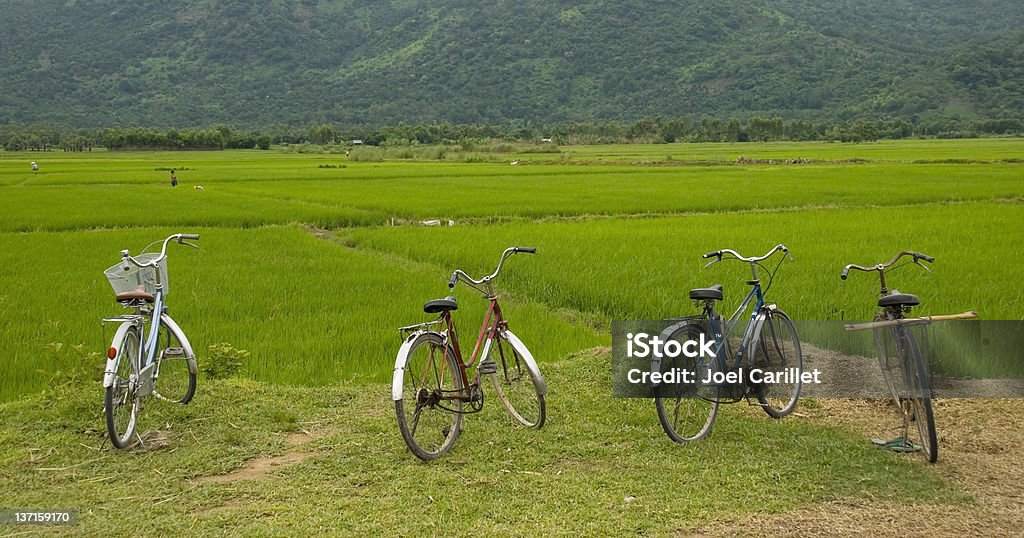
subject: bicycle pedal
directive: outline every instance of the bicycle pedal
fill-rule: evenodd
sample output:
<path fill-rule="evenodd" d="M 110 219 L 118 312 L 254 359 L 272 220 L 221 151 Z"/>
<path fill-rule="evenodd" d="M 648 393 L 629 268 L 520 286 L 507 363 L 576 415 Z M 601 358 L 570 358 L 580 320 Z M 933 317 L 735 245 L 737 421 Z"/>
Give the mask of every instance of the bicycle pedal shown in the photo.
<path fill-rule="evenodd" d="M 479 364 L 478 369 L 479 373 L 485 375 L 496 374 L 498 367 L 496 361 L 489 359 L 483 361 Z"/>
<path fill-rule="evenodd" d="M 185 356 L 183 348 L 179 347 L 169 347 L 164 350 L 163 355 L 164 358 L 174 357 L 177 358 L 181 358 Z"/>

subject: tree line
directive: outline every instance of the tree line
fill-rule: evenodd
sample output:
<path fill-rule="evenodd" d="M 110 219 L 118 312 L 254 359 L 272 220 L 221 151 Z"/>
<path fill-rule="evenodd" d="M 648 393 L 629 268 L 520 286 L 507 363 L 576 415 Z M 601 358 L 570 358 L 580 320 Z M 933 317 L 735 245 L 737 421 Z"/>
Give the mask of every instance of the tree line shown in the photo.
<path fill-rule="evenodd" d="M 940 120 L 913 122 L 903 119 L 857 119 L 847 122 L 813 122 L 754 116 L 742 121 L 737 118 L 723 119 L 711 117 L 643 118 L 633 122 L 577 122 L 555 125 L 524 124 L 518 125 L 435 124 L 395 125 L 375 128 L 338 126 L 330 123 L 320 123 L 304 128 L 277 127 L 259 131 L 242 131 L 223 125 L 208 128 L 163 130 L 148 128 L 71 129 L 54 126 L 0 126 L 0 146 L 9 151 L 91 151 L 95 146 L 113 150 L 181 150 L 268 149 L 273 145 L 311 144 L 320 146 L 361 144 L 379 146 L 449 144 L 486 140 L 520 143 L 588 144 L 699 142 L 839 141 L 844 142 L 863 142 L 887 139 L 923 138 L 965 138 L 1024 135 L 1024 122 L 1019 119 L 973 120 Z"/>

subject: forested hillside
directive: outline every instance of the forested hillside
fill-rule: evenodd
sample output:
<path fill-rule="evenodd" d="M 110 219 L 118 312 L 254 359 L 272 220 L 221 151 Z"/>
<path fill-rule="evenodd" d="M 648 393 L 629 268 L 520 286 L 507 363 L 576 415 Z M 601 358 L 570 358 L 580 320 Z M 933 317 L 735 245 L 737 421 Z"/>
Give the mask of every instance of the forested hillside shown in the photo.
<path fill-rule="evenodd" d="M 143 126 L 162 128 L 228 124 L 247 128 L 332 122 L 342 125 L 386 125 L 442 122 L 511 124 L 630 121 L 643 117 L 713 116 L 718 118 L 772 116 L 813 121 L 889 117 L 917 120 L 941 118 L 1020 119 L 1024 106 L 1024 12 L 1018 0 L 953 1 L 949 0 L 747 0 L 544 1 L 406 0 L 359 2 L 352 0 L 131 0 L 0 0 L 0 124 L 57 123 L 74 127 Z"/>

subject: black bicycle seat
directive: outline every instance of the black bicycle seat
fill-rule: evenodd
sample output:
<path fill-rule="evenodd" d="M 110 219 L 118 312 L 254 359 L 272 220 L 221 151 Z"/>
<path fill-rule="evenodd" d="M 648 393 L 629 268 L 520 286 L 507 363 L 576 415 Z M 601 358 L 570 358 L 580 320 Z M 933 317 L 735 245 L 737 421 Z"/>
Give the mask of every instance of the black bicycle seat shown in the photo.
<path fill-rule="evenodd" d="M 441 313 L 440 312 L 457 310 L 458 307 L 454 296 L 449 296 L 442 299 L 437 299 L 429 301 L 423 307 L 424 312 L 431 314 Z"/>
<path fill-rule="evenodd" d="M 897 306 L 914 306 L 920 304 L 920 300 L 916 295 L 900 293 L 893 293 L 879 299 L 878 302 L 878 306 L 882 307 Z"/>
<path fill-rule="evenodd" d="M 723 287 L 721 284 L 717 284 L 710 287 L 693 289 L 689 291 L 689 298 L 696 300 L 706 299 L 717 300 L 723 300 Z"/>

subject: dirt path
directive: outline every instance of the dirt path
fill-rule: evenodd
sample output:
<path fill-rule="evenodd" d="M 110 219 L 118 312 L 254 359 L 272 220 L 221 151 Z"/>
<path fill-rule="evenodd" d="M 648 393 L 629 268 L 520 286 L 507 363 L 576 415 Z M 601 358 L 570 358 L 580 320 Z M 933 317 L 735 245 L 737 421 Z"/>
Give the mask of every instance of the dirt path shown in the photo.
<path fill-rule="evenodd" d="M 939 462 L 930 466 L 918 455 L 899 456 L 914 459 L 974 498 L 975 504 L 935 504 L 874 500 L 841 500 L 826 502 L 782 514 L 752 516 L 732 521 L 717 522 L 700 530 L 700 534 L 718 536 L 823 536 L 846 535 L 921 536 L 1020 536 L 1024 531 L 1024 495 L 1021 491 L 1024 473 L 1024 399 L 951 399 L 934 401 L 940 447 Z M 808 420 L 847 427 L 864 435 L 866 443 L 870 437 L 893 436 L 889 425 L 898 426 L 895 411 L 886 400 L 823 400 L 819 409 L 805 406 L 799 410 Z"/>
<path fill-rule="evenodd" d="M 302 450 L 302 447 L 319 436 L 303 431 L 288 434 L 285 439 L 287 449 L 284 454 L 268 457 L 261 457 L 250 459 L 240 468 L 227 474 L 203 476 L 193 479 L 192 482 L 199 483 L 226 483 L 244 480 L 254 480 L 268 478 L 275 469 L 302 461 L 317 454 L 316 451 Z"/>

